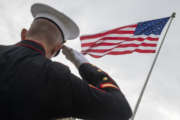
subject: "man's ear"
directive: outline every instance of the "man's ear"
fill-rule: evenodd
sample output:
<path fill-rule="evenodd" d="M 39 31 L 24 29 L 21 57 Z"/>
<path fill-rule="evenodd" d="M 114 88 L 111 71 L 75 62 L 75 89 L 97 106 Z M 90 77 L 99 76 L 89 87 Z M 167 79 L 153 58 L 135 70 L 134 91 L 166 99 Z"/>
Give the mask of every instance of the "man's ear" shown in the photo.
<path fill-rule="evenodd" d="M 26 38 L 27 31 L 24 27 L 21 32 L 21 40 L 25 40 Z"/>

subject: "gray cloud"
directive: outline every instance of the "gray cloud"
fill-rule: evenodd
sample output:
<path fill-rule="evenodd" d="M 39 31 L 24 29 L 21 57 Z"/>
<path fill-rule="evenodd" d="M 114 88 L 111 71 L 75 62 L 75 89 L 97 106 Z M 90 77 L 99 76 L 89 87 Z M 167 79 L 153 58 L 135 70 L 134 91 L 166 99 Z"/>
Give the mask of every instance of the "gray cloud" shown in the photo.
<path fill-rule="evenodd" d="M 180 93 L 179 95 L 180 88 L 180 73 L 179 75 L 180 59 L 179 49 L 180 41 L 178 40 L 180 28 L 180 18 L 178 14 L 180 10 L 179 6 L 180 2 L 179 0 L 128 0 L 116 0 L 110 1 L 106 0 L 78 0 L 74 1 L 70 0 L 50 1 L 46 0 L 34 0 L 28 1 L 18 0 L 14 1 L 6 0 L 0 0 L 0 13 L 1 17 L 0 22 L 1 44 L 11 44 L 20 40 L 20 32 L 23 27 L 28 28 L 32 21 L 32 17 L 29 11 L 32 4 L 36 2 L 43 2 L 55 7 L 68 15 L 77 22 L 81 30 L 81 34 L 90 34 L 99 32 L 113 28 L 135 23 L 146 20 L 169 16 L 173 11 L 177 12 L 177 16 L 173 22 L 164 44 L 160 55 L 151 77 L 150 82 L 137 114 L 137 120 L 180 120 Z M 113 56 L 106 56 L 100 59 L 95 59 L 88 56 L 87 57 L 92 63 L 97 65 L 108 73 L 116 80 L 129 101 L 132 107 L 133 108 L 152 62 L 154 55 L 152 54 L 131 54 L 133 55 Z M 66 61 L 64 57 L 61 55 L 54 59 L 55 60 L 62 62 L 70 67 L 73 73 L 78 74 L 77 70 L 75 68 L 70 62 Z M 80 43 L 79 39 L 74 40 L 76 41 L 68 42 L 67 45 L 80 50 Z"/>

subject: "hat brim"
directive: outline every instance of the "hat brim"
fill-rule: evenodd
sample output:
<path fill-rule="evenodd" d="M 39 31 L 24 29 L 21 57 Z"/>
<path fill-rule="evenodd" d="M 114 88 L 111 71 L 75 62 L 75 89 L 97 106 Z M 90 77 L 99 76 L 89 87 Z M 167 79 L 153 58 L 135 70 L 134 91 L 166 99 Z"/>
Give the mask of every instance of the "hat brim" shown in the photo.
<path fill-rule="evenodd" d="M 44 4 L 38 3 L 34 4 L 33 4 L 31 8 L 31 11 L 34 18 L 42 17 L 50 19 L 55 22 L 62 31 L 64 35 L 64 39 L 67 40 L 72 40 L 78 37 L 80 32 L 79 29 L 79 28 L 73 20 L 72 20 L 64 14 L 49 6 Z"/>

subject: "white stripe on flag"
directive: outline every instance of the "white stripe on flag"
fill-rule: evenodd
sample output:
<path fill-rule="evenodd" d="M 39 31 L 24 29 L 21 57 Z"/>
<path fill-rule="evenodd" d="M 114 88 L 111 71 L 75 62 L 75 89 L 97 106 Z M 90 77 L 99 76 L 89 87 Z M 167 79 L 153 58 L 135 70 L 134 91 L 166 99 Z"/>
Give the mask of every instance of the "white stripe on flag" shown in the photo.
<path fill-rule="evenodd" d="M 130 28 L 124 28 L 117 31 L 135 31 L 136 28 L 128 27 Z"/>

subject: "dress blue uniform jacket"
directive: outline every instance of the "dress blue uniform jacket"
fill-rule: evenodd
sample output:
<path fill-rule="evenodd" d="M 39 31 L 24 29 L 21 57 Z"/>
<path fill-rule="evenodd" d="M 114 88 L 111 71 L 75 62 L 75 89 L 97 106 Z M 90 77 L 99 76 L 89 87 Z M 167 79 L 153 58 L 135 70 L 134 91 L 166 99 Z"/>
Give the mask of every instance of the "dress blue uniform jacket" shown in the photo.
<path fill-rule="evenodd" d="M 0 45 L 0 120 L 48 120 L 54 118 L 72 117 L 90 120 L 128 120 L 132 114 L 131 109 L 126 99 L 116 83 L 107 74 L 97 67 L 88 63 L 82 64 L 79 69 L 79 72 L 82 77 L 82 79 L 78 77 L 71 73 L 68 67 L 60 63 L 51 61 L 45 57 L 45 51 L 43 47 L 35 42 L 27 40 L 23 40 L 15 45 L 8 46 L 4 46 Z"/>

